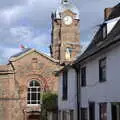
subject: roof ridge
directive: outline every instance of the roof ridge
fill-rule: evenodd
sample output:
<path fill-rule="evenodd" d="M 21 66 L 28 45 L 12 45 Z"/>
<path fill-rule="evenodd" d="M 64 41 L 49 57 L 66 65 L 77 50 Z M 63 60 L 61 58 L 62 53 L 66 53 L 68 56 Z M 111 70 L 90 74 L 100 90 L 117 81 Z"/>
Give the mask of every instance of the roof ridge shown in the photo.
<path fill-rule="evenodd" d="M 45 57 L 46 57 L 52 61 L 56 62 L 56 63 L 60 61 L 58 60 L 57 60 L 49 56 L 48 55 L 36 50 L 35 48 L 30 48 L 26 49 L 12 56 L 11 56 L 9 61 L 17 61 L 15 60 L 19 59 L 30 52 L 33 52 L 34 51 L 40 54 Z"/>

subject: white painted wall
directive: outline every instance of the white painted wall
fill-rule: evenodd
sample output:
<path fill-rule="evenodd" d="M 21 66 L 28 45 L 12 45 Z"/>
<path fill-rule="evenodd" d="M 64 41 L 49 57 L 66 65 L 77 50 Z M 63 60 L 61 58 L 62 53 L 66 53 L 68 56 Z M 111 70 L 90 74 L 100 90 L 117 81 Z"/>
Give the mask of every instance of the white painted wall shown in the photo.
<path fill-rule="evenodd" d="M 62 100 L 62 80 L 63 82 L 62 78 L 62 74 L 61 72 L 59 83 L 59 94 L 58 97 L 59 95 L 58 99 L 58 103 L 59 109 L 72 109 L 76 107 L 76 102 L 77 96 L 76 92 L 77 88 L 76 83 L 76 75 L 75 70 L 71 68 L 71 69 L 68 70 L 68 99 L 66 100 Z"/>
<path fill-rule="evenodd" d="M 83 88 L 81 88 L 81 103 L 82 107 L 88 107 L 88 102 L 91 101 L 95 101 L 96 105 L 98 103 L 105 102 L 109 102 L 107 103 L 114 102 L 120 102 L 120 46 L 115 48 L 101 56 L 97 58 L 86 63 L 86 69 L 87 86 Z M 103 57 L 106 57 L 107 59 L 107 81 L 102 83 L 99 82 L 99 59 Z M 96 112 L 96 117 L 98 116 Z M 107 106 L 110 107 L 110 104 Z M 109 119 L 110 120 L 110 116 Z M 97 120 L 99 120 L 98 118 Z"/>
<path fill-rule="evenodd" d="M 74 115 L 75 113 L 76 114 L 76 110 L 77 106 L 76 108 L 77 104 L 77 88 L 76 81 L 77 83 L 76 78 L 76 73 L 74 69 L 70 68 L 68 71 L 68 99 L 66 100 L 62 100 L 62 80 L 63 82 L 62 77 L 63 79 L 62 74 L 61 72 L 59 79 L 60 77 L 59 82 L 59 87 L 58 100 L 58 104 L 59 110 L 71 110 L 71 109 L 75 111 Z M 78 115 L 75 115 L 76 116 Z"/>
<path fill-rule="evenodd" d="M 107 22 L 107 34 L 109 34 L 115 26 L 120 19 L 120 17 L 116 17 L 118 18 L 115 18 L 111 20 L 105 21 L 106 24 Z"/>

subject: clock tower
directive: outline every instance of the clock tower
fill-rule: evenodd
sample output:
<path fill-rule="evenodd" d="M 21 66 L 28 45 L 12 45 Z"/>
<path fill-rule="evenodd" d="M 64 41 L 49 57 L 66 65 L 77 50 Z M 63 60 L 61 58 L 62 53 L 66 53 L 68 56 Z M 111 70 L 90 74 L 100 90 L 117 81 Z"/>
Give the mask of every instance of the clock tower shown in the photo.
<path fill-rule="evenodd" d="M 61 4 L 55 12 L 55 13 L 52 14 L 52 32 L 51 49 L 51 55 L 54 59 L 59 60 L 61 64 L 64 63 L 69 63 L 71 61 L 75 60 L 75 57 L 79 54 L 80 50 L 80 27 L 79 10 L 68 0 L 62 0 Z"/>

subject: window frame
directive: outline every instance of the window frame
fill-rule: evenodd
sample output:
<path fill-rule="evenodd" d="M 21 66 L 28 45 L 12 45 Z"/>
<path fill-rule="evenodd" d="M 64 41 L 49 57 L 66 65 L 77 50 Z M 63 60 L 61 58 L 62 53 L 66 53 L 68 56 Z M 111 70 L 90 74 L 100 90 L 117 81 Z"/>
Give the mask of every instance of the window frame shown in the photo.
<path fill-rule="evenodd" d="M 41 102 L 40 97 L 42 96 L 40 94 L 41 93 L 40 83 L 37 81 L 35 80 L 30 81 L 28 88 L 27 88 L 27 104 L 28 106 L 36 106 L 36 105 L 40 105 Z M 33 85 L 31 85 L 31 82 Z M 35 85 L 37 83 L 38 85 Z M 34 98 L 35 100 L 33 100 Z M 33 83 L 32 83 L 33 82 Z"/>
<path fill-rule="evenodd" d="M 73 49 L 69 47 L 65 48 L 68 49 L 68 50 L 70 54 L 70 59 L 72 56 Z"/>
<path fill-rule="evenodd" d="M 100 103 L 99 106 L 99 120 L 105 120 L 105 116 L 106 118 L 106 120 L 107 120 L 107 116 L 104 115 L 107 115 L 107 103 Z M 102 117 L 103 117 L 103 118 L 102 119 Z"/>
<path fill-rule="evenodd" d="M 99 62 L 99 82 L 102 82 L 100 83 L 107 81 L 107 73 L 106 75 L 107 71 L 106 72 L 107 63 L 106 65 L 107 60 L 105 56 L 104 58 L 100 59 Z"/>
<path fill-rule="evenodd" d="M 95 102 L 89 102 L 89 120 L 95 120 L 95 110 L 96 112 Z"/>
<path fill-rule="evenodd" d="M 87 83 L 86 78 L 86 66 L 82 66 L 84 67 L 81 67 L 80 72 L 81 76 L 80 74 L 81 80 L 81 85 L 82 87 L 86 87 Z"/>
<path fill-rule="evenodd" d="M 65 59 L 69 61 L 72 57 L 73 48 L 69 47 L 67 47 L 65 51 Z M 69 57 L 68 55 L 69 52 Z M 66 57 L 66 55 L 67 55 L 67 56 Z"/>
<path fill-rule="evenodd" d="M 58 112 L 58 120 L 61 120 L 62 116 L 62 111 L 60 109 Z"/>
<path fill-rule="evenodd" d="M 69 113 L 70 111 L 70 120 L 74 120 L 74 110 L 70 110 Z"/>
<path fill-rule="evenodd" d="M 103 39 L 107 38 L 107 23 L 104 23 L 102 29 L 102 33 Z"/>
<path fill-rule="evenodd" d="M 67 120 L 67 111 L 63 110 L 62 113 L 62 120 Z"/>
<path fill-rule="evenodd" d="M 62 83 L 63 81 L 62 85 L 63 89 L 62 87 L 62 100 L 67 100 L 68 96 L 68 71 L 66 69 L 63 73 L 63 79 Z"/>
<path fill-rule="evenodd" d="M 81 111 L 81 120 L 88 120 L 88 108 L 83 108 L 82 106 Z"/>
<path fill-rule="evenodd" d="M 111 105 L 111 120 L 120 120 L 120 113 L 119 115 L 120 111 L 120 103 L 118 102 L 112 102 Z"/>

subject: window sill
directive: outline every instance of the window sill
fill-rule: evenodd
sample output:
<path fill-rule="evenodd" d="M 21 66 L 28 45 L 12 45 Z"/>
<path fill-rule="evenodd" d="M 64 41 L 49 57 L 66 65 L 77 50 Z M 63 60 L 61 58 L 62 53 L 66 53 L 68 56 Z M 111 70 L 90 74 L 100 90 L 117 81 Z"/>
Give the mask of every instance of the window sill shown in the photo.
<path fill-rule="evenodd" d="M 27 104 L 28 107 L 40 106 L 40 104 Z"/>

